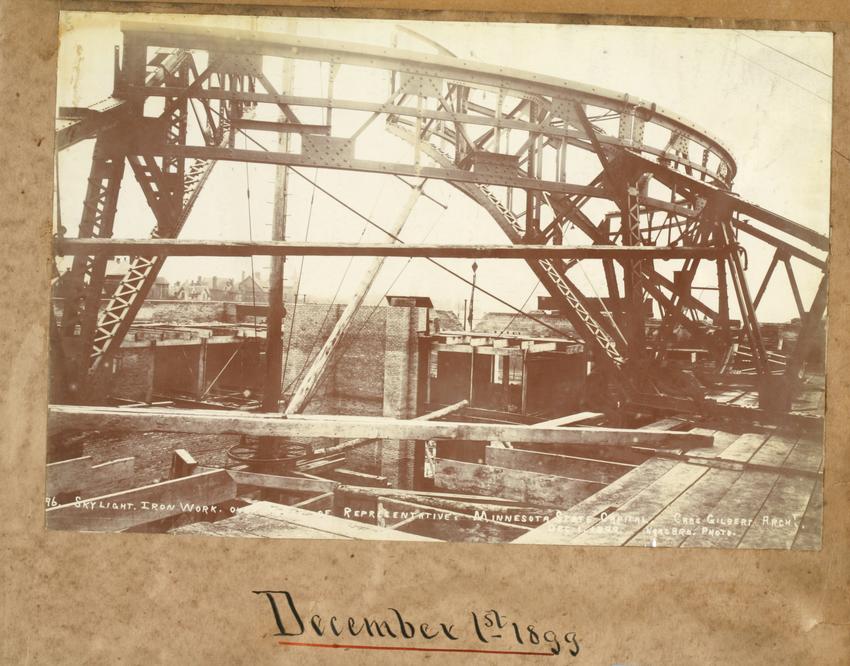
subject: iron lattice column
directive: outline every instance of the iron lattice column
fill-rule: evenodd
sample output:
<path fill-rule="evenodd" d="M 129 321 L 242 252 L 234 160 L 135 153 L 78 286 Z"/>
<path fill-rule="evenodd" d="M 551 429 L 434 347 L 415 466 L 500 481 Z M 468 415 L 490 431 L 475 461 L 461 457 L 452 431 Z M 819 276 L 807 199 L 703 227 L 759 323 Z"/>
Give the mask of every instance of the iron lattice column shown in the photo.
<path fill-rule="evenodd" d="M 628 329 L 630 356 L 633 360 L 638 360 L 643 357 L 645 346 L 645 314 L 644 310 L 643 263 L 640 259 L 630 258 L 624 263 L 624 287 L 626 314 L 626 320 Z M 637 246 L 642 244 L 639 193 L 637 186 L 630 182 L 626 187 L 624 200 L 625 205 L 621 218 L 621 228 L 624 246 Z"/>
<path fill-rule="evenodd" d="M 92 346 L 95 334 L 107 260 L 104 255 L 94 256 L 77 256 L 68 272 L 62 278 L 65 287 L 61 333 L 62 339 L 70 347 L 66 356 L 70 367 L 65 368 L 66 377 L 71 381 L 69 400 L 76 401 L 83 397 Z M 94 147 L 91 168 L 78 233 L 80 238 L 111 238 L 120 189 L 125 167 L 125 144 L 118 130 L 100 133 Z"/>

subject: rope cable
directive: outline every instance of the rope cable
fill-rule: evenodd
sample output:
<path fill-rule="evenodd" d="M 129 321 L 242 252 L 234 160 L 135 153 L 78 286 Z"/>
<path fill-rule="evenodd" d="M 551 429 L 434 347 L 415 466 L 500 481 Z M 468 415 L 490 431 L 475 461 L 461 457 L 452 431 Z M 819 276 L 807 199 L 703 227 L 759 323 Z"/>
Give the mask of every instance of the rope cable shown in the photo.
<path fill-rule="evenodd" d="M 281 377 L 285 379 L 289 359 L 296 315 L 301 282 L 305 257 L 303 254 L 300 258 L 298 273 L 294 295 L 294 300 L 292 312 L 290 319 L 290 329 L 286 349 L 286 353 Z M 304 241 L 307 242 L 309 235 L 316 189 L 315 186 L 312 191 L 309 206 Z M 318 175 L 318 168 L 315 169 L 314 178 L 317 179 Z"/>
<path fill-rule="evenodd" d="M 317 328 L 309 349 L 305 357 L 305 362 L 298 374 L 284 389 L 283 394 L 300 380 L 315 360 L 316 356 L 320 353 L 321 348 L 313 355 L 322 331 L 339 294 L 354 260 L 354 256 L 349 256 L 345 269 L 337 285 L 335 292 L 320 324 Z M 372 207 L 371 213 L 373 214 L 377 207 L 377 204 L 384 190 L 386 181 L 382 181 L 381 187 Z M 362 242 L 368 225 L 364 224 L 357 242 Z M 324 191 L 317 183 L 306 179 L 314 185 L 313 193 L 317 189 Z"/>
<path fill-rule="evenodd" d="M 816 67 L 788 53 L 766 43 L 742 31 L 735 31 L 736 33 L 786 57 L 806 67 L 831 79 L 831 75 Z"/>
<path fill-rule="evenodd" d="M 351 349 L 355 341 L 360 335 L 376 312 L 378 307 L 373 307 L 372 309 L 354 333 L 347 336 L 347 343 L 343 349 L 338 353 L 336 359 L 330 364 L 333 368 Z M 414 257 L 408 257 L 405 263 L 384 291 L 383 296 L 378 300 L 378 304 L 385 299 L 408 267 L 413 262 Z M 448 204 L 434 221 L 425 235 L 420 242 L 424 243 L 438 225 L 442 220 L 448 207 Z M 326 374 L 321 379 L 317 386 L 319 386 L 323 383 L 328 375 Z M 449 196 L 450 202 L 455 190 L 451 190 Z"/>
<path fill-rule="evenodd" d="M 528 303 L 534 293 L 541 284 L 539 280 L 537 280 L 526 298 L 520 308 L 524 310 L 524 309 Z M 506 325 L 500 332 L 498 335 L 500 338 L 507 331 L 516 319 L 518 317 L 518 313 L 515 312 L 509 321 Z"/>
<path fill-rule="evenodd" d="M 530 314 L 524 312 L 519 308 L 480 286 L 432 258 L 426 256 L 426 260 L 453 276 L 465 284 L 472 287 L 513 311 L 517 312 L 565 338 L 572 339 L 574 335 L 561 330 Z M 315 185 L 317 189 L 363 220 L 368 224 L 378 229 L 391 238 L 402 244 L 402 240 L 354 208 L 314 182 L 295 168 L 290 167 L 290 171 L 306 181 Z M 237 128 L 238 132 L 244 135 L 265 152 L 273 152 L 248 134 L 241 128 Z"/>
<path fill-rule="evenodd" d="M 247 216 L 249 241 L 253 243 L 251 203 L 251 195 L 249 171 L 249 164 L 245 161 L 246 190 L 247 200 Z M 256 306 L 255 276 L 254 271 L 254 257 L 252 254 L 250 257 L 251 277 L 252 303 L 254 330 L 254 337 L 258 337 L 258 328 Z"/>

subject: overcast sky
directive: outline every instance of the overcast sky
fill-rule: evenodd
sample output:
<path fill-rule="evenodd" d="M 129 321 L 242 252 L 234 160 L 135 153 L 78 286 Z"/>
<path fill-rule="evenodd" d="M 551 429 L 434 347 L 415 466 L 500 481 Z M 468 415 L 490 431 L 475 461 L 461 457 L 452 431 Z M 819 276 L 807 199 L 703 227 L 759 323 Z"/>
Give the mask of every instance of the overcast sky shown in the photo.
<path fill-rule="evenodd" d="M 831 33 L 815 33 L 523 24 L 407 22 L 410 27 L 450 48 L 458 56 L 597 85 L 648 100 L 685 117 L 720 139 L 732 152 L 738 164 L 735 193 L 820 232 L 828 234 L 832 48 Z M 248 184 L 251 192 L 250 233 L 255 240 L 270 238 L 274 167 L 221 162 L 216 166 L 181 236 L 186 238 L 247 239 L 249 234 Z M 145 15 L 62 13 L 57 105 L 87 106 L 111 94 L 113 47 L 121 44 L 120 21 Z M 448 206 L 447 211 L 422 198 L 400 236 L 408 242 L 506 243 L 506 239 L 491 218 L 447 183 L 431 181 L 425 190 Z M 287 237 L 294 240 L 386 241 L 382 235 L 298 178 L 291 178 Z M 305 173 L 381 225 L 391 224 L 406 195 L 406 185 L 388 176 L 307 169 Z M 388 259 L 369 296 L 373 302 L 387 292 L 431 296 L 440 306 L 454 308 L 469 295 L 469 287 L 422 260 Z M 288 260 L 286 278 L 294 280 L 301 274 L 301 291 L 330 298 L 339 288 L 338 303 L 346 301 L 368 259 L 349 260 L 312 258 Z M 480 260 L 478 283 L 518 306 L 532 307 L 545 291 L 522 261 Z M 75 236 L 94 142 L 88 140 L 62 152 L 59 162 L 62 223 Z M 398 21 L 299 19 L 293 25 L 298 34 L 390 46 Z M 147 237 L 153 221 L 128 167 L 116 222 L 115 237 Z M 238 276 L 252 269 L 249 259 L 171 258 L 162 273 L 173 281 L 199 275 Z M 293 27 L 292 20 L 179 16 L 145 18 L 184 24 L 200 23 L 284 33 Z M 797 313 L 781 275 L 758 311 L 762 320 L 786 320 Z M 771 257 L 751 243 L 747 279 L 755 292 Z M 322 95 L 319 71 L 306 66 L 295 69 L 297 93 Z M 379 123 L 357 143 L 388 154 L 400 149 L 396 140 L 386 137 Z M 589 265 L 585 272 L 571 273 L 589 292 L 605 293 L 596 268 Z M 818 272 L 802 269 L 798 275 L 805 302 L 809 302 L 817 286 Z M 387 90 L 384 72 L 362 79 L 363 89 Z M 475 298 L 477 312 L 507 309 L 481 294 Z M 469 276 L 471 260 L 447 260 L 443 263 Z M 266 268 L 268 258 L 255 258 L 255 271 Z M 275 141 L 263 132 L 264 144 L 272 148 Z"/>

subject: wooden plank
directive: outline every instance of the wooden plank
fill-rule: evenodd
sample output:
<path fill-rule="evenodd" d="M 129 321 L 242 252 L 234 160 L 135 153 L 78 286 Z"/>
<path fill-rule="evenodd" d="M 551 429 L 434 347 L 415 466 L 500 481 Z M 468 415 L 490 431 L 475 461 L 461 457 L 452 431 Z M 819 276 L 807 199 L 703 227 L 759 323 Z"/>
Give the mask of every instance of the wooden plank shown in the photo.
<path fill-rule="evenodd" d="M 324 477 L 308 472 L 297 470 L 291 472 L 293 477 L 308 479 L 311 479 L 315 481 L 328 481 Z"/>
<path fill-rule="evenodd" d="M 536 343 L 532 342 L 528 344 L 527 351 L 531 353 L 553 352 L 557 350 L 557 344 L 554 342 L 550 342 Z"/>
<path fill-rule="evenodd" d="M 778 479 L 778 474 L 769 472 L 749 471 L 741 474 L 714 508 L 707 518 L 706 524 L 701 527 L 700 532 L 687 538 L 682 544 L 687 547 L 709 547 L 734 548 L 738 545 Z"/>
<path fill-rule="evenodd" d="M 798 435 L 787 435 L 772 433 L 769 438 L 749 460 L 750 465 L 763 465 L 777 467 L 783 466 L 788 456 L 795 446 L 799 439 Z"/>
<path fill-rule="evenodd" d="M 445 459 L 437 459 L 434 480 L 436 486 L 441 488 L 501 496 L 524 502 L 567 508 L 572 506 L 604 487 L 603 484 L 572 480 L 557 476 L 522 471 Z"/>
<path fill-rule="evenodd" d="M 327 492 L 294 504 L 297 507 L 314 511 L 320 511 L 324 512 L 332 509 L 334 501 L 334 492 Z"/>
<path fill-rule="evenodd" d="M 817 479 L 807 507 L 793 545 L 794 550 L 820 550 L 822 543 L 823 515 L 823 486 L 822 479 Z"/>
<path fill-rule="evenodd" d="M 422 519 L 413 519 L 398 527 L 399 531 L 403 530 L 408 533 L 415 534 L 442 541 L 470 543 L 510 543 L 517 534 L 518 530 L 509 530 L 504 527 L 492 523 L 467 519 L 461 522 L 433 521 Z M 522 534 L 527 532 L 518 531 Z"/>
<path fill-rule="evenodd" d="M 624 464 L 635 466 L 644 463 L 655 454 L 655 448 L 629 447 L 618 448 L 578 445 L 547 446 L 548 451 L 541 451 L 542 447 L 532 444 L 514 442 L 515 448 L 555 453 L 577 458 L 591 459 L 603 462 L 608 462 Z M 665 432 L 683 424 L 685 420 L 676 417 L 662 419 L 642 426 L 636 430 L 646 431 Z M 715 430 L 693 429 L 691 432 L 703 438 L 703 442 L 695 447 L 688 447 L 688 450 L 712 450 Z M 531 427 L 542 427 L 546 422 L 531 425 Z M 672 447 L 673 451 L 680 452 L 683 450 Z"/>
<path fill-rule="evenodd" d="M 545 544 L 566 543 L 589 526 L 598 522 L 602 513 L 614 511 L 678 464 L 675 460 L 651 459 L 565 512 L 560 513 L 546 523 L 515 540 L 515 543 L 534 543 Z"/>
<path fill-rule="evenodd" d="M 240 509 L 237 514 L 229 518 L 212 523 L 199 522 L 183 526 L 169 531 L 173 534 L 199 534 L 212 536 L 287 539 L 344 539 L 344 537 L 297 525 L 283 522 L 255 514 L 245 513 Z"/>
<path fill-rule="evenodd" d="M 359 540 L 423 541 L 432 541 L 429 538 L 397 531 L 325 514 L 321 514 L 296 507 L 282 505 L 269 502 L 257 502 L 240 510 L 246 514 L 256 515 L 286 523 L 312 529 L 324 533 Z"/>
<path fill-rule="evenodd" d="M 76 493 L 82 498 L 94 497 L 117 484 L 130 481 L 133 477 L 135 464 L 135 459 L 131 457 L 123 458 L 92 466 L 90 457 L 85 457 L 48 464 L 46 474 L 46 497 L 52 497 L 67 493 Z"/>
<path fill-rule="evenodd" d="M 691 488 L 684 492 L 656 516 L 625 545 L 634 546 L 679 547 L 686 538 L 699 531 L 706 522 L 707 515 L 722 498 L 741 473 L 737 471 L 710 469 L 697 480 Z"/>
<path fill-rule="evenodd" d="M 569 543 L 583 545 L 623 545 L 664 509 L 690 487 L 708 471 L 706 467 L 680 463 L 666 473 L 605 518 L 574 537 Z"/>
<path fill-rule="evenodd" d="M 693 457 L 708 458 L 716 458 L 726 451 L 738 438 L 740 434 L 722 431 L 714 431 L 695 428 L 691 432 L 695 431 L 699 434 L 709 433 L 713 433 L 714 439 L 713 445 L 709 447 L 702 447 L 689 450 L 686 454 Z"/>
<path fill-rule="evenodd" d="M 792 546 L 814 489 L 816 479 L 812 477 L 792 476 L 779 478 L 737 548 L 761 548 L 788 549 Z"/>
<path fill-rule="evenodd" d="M 303 478 L 282 476 L 270 474 L 263 474 L 231 469 L 225 470 L 237 484 L 289 492 L 320 493 L 332 492 L 338 484 L 337 482 L 323 479 Z M 219 469 L 208 467 L 198 466 L 193 474 L 205 473 Z"/>
<path fill-rule="evenodd" d="M 61 493 L 77 491 L 80 486 L 80 479 L 87 475 L 92 465 L 90 456 L 82 457 L 46 464 L 46 480 L 45 493 L 47 497 L 52 497 Z"/>
<path fill-rule="evenodd" d="M 346 420 L 318 419 L 288 419 L 279 414 L 231 411 L 154 408 L 124 408 L 69 405 L 50 405 L 49 410 L 49 429 L 51 433 L 70 430 L 191 432 L 222 435 L 229 434 L 282 437 L 349 437 L 381 439 L 450 439 L 476 441 L 501 441 L 561 444 L 590 444 L 602 447 L 639 446 L 661 448 L 690 448 L 709 445 L 710 437 L 689 433 L 592 427 L 538 428 L 509 424 L 493 424 L 390 419 L 363 417 Z"/>
<path fill-rule="evenodd" d="M 225 470 L 217 470 L 192 476 L 160 483 L 51 508 L 46 511 L 46 524 L 49 529 L 65 530 L 114 532 L 185 513 L 197 513 L 208 516 L 211 508 L 236 497 L 236 483 Z"/>
<path fill-rule="evenodd" d="M 645 426 L 642 428 L 656 430 L 671 430 L 682 425 L 684 423 L 683 419 L 676 417 L 670 417 L 672 418 L 667 418 L 656 421 Z"/>
<path fill-rule="evenodd" d="M 720 454 L 716 457 L 719 459 L 744 463 L 748 461 L 762 445 L 769 435 L 765 433 L 745 433 L 739 437 Z"/>
<path fill-rule="evenodd" d="M 532 527 L 541 524 L 557 513 L 555 509 L 516 504 L 496 503 L 483 499 L 474 498 L 475 501 L 461 501 L 425 495 L 407 498 L 395 494 L 384 497 L 347 492 L 341 494 L 338 488 L 336 506 L 369 511 L 377 511 L 378 501 L 388 499 L 405 501 L 434 509 L 443 509 L 453 512 L 473 516 L 477 515 L 485 519 L 491 517 L 498 521 L 526 525 Z"/>
<path fill-rule="evenodd" d="M 296 468 L 300 471 L 308 472 L 315 471 L 324 471 L 328 469 L 332 469 L 345 463 L 347 458 L 343 455 L 337 455 L 320 458 L 314 460 L 310 459 L 305 462 L 296 464 Z"/>
<path fill-rule="evenodd" d="M 823 442 L 821 437 L 813 437 L 810 435 L 802 435 L 783 465 L 784 468 L 812 472 L 817 472 L 820 468 L 823 458 Z"/>
<path fill-rule="evenodd" d="M 369 438 L 357 438 L 345 441 L 322 448 L 317 448 L 313 449 L 313 455 L 321 455 L 326 456 L 332 454 L 338 454 L 349 449 L 357 447 L 376 440 Z M 468 400 L 463 400 L 458 402 L 415 417 L 413 421 L 427 421 L 436 420 L 462 409 L 468 405 Z M 297 415 L 297 418 L 311 418 L 311 415 Z"/>
<path fill-rule="evenodd" d="M 434 513 L 446 517 L 441 520 L 447 520 L 455 523 L 472 521 L 488 523 L 511 530 L 529 531 L 530 527 L 523 525 L 480 517 L 478 518 L 453 510 L 387 498 L 379 498 L 378 513 L 379 525 L 386 521 L 386 512 L 396 510 L 404 513 L 425 514 L 422 520 L 433 519 Z M 410 518 L 404 518 L 402 522 L 407 522 Z"/>
<path fill-rule="evenodd" d="M 610 462 L 638 466 L 644 463 L 656 454 L 655 449 L 645 449 L 630 447 L 605 447 L 589 445 L 544 445 L 512 442 L 514 449 L 534 451 L 544 453 L 553 453 L 570 457 L 596 460 L 602 462 Z"/>
<path fill-rule="evenodd" d="M 634 465 L 598 461 L 589 459 L 515 449 L 498 448 L 489 445 L 485 450 L 485 464 L 494 466 L 566 477 L 573 479 L 607 484 L 635 468 Z"/>
<path fill-rule="evenodd" d="M 518 525 L 490 520 L 477 519 L 472 516 L 446 511 L 438 518 L 435 514 L 436 510 L 432 507 L 422 506 L 387 499 L 386 503 L 382 503 L 382 509 L 392 515 L 397 512 L 401 515 L 413 513 L 418 510 L 422 512 L 421 517 L 412 515 L 394 525 L 393 529 L 454 542 L 493 543 L 510 542 L 519 534 L 527 533 L 528 528 Z"/>
<path fill-rule="evenodd" d="M 386 477 L 369 474 L 340 467 L 326 472 L 325 475 L 330 479 L 342 483 L 376 487 L 387 487 L 389 483 Z"/>
<path fill-rule="evenodd" d="M 605 417 L 604 413 L 592 412 L 586 412 L 572 414 L 534 424 L 530 427 L 538 428 L 559 427 L 583 424 L 586 425 L 600 423 Z M 660 430 L 664 430 L 664 428 L 657 428 Z"/>
<path fill-rule="evenodd" d="M 500 497 L 430 491 L 420 491 L 408 489 L 380 488 L 358 486 L 340 485 L 335 492 L 342 494 L 348 493 L 365 496 L 395 498 L 415 502 L 423 501 L 425 499 L 435 499 L 462 502 L 479 502 L 491 504 L 501 504 L 511 506 L 520 506 L 517 501 Z"/>

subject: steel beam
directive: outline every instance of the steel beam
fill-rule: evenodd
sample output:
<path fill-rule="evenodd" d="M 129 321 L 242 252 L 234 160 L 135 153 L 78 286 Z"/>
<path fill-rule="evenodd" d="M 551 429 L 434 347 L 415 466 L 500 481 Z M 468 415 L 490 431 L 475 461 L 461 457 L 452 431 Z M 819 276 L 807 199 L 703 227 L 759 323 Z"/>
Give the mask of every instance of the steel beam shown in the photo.
<path fill-rule="evenodd" d="M 264 55 L 330 62 L 461 81 L 481 88 L 514 92 L 519 97 L 539 96 L 556 99 L 567 99 L 608 109 L 621 113 L 633 112 L 637 108 L 651 110 L 651 122 L 683 136 L 705 147 L 718 156 L 730 182 L 734 176 L 736 167 L 729 151 L 707 131 L 655 104 L 602 88 L 508 68 L 469 62 L 441 55 L 434 55 L 350 43 L 252 31 L 205 29 L 169 24 L 129 23 L 121 24 L 124 34 L 151 46 L 252 55 Z"/>
<path fill-rule="evenodd" d="M 111 256 L 138 254 L 161 256 L 353 256 L 461 258 L 536 259 L 564 258 L 582 260 L 614 259 L 620 261 L 628 261 L 634 258 L 669 260 L 696 258 L 716 259 L 720 253 L 716 248 L 702 246 L 637 246 L 627 247 L 615 245 L 560 246 L 550 245 L 475 245 L 392 243 L 344 243 L 281 241 L 206 241 L 163 238 L 138 240 L 126 239 L 63 238 L 55 240 L 55 250 L 58 255 Z"/>

